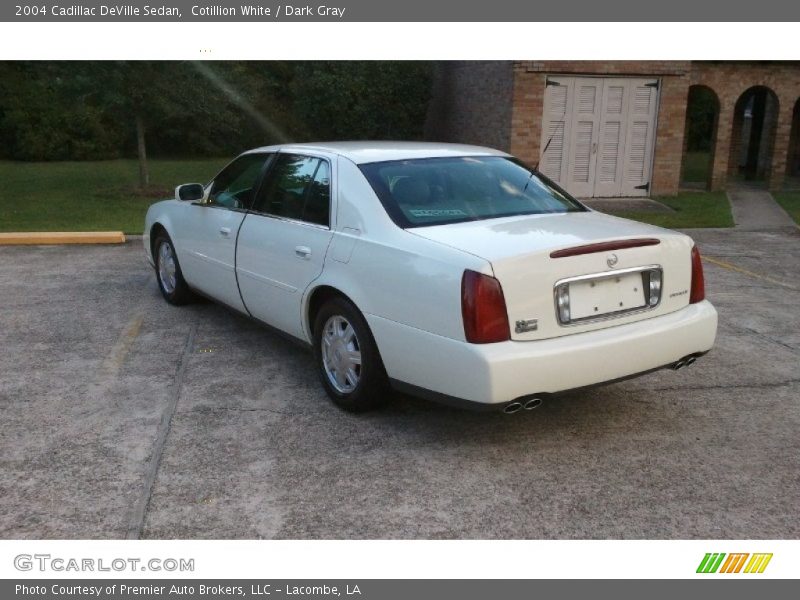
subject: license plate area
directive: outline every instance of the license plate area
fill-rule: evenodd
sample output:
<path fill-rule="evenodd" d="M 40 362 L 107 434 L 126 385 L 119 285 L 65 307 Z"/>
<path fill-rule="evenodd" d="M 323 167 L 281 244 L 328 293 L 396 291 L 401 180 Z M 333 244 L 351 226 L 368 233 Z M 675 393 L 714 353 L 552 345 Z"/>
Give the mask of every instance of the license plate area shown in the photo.
<path fill-rule="evenodd" d="M 558 320 L 561 325 L 569 325 L 616 318 L 633 313 L 654 309 L 659 304 L 662 280 L 662 271 L 660 266 L 651 266 L 587 275 L 560 280 L 555 284 L 555 307 Z"/>

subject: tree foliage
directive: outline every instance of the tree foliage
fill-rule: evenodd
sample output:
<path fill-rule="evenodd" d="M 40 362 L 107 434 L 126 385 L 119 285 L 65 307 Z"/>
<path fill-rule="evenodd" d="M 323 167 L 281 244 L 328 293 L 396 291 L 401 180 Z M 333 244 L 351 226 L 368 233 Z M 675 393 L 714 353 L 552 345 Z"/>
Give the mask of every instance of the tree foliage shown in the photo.
<path fill-rule="evenodd" d="M 278 142 L 336 138 L 357 139 L 421 138 L 430 87 L 430 66 L 426 63 L 390 62 L 248 62 L 86 61 L 82 62 L 0 62 L 0 158 L 19 160 L 92 160 L 135 156 L 137 152 L 136 121 L 141 118 L 149 155 L 192 157 L 225 156 L 254 146 Z"/>
<path fill-rule="evenodd" d="M 91 82 L 85 80 L 75 64 L 61 63 L 0 63 L 0 140 L 0 157 L 22 160 L 51 160 L 113 158 L 119 156 L 122 150 L 118 140 L 124 134 L 113 112 L 93 98 Z"/>
<path fill-rule="evenodd" d="M 323 140 L 340 139 L 421 139 L 431 86 L 429 64 L 417 62 L 400 62 L 358 61 L 354 62 L 322 62 L 301 63 L 296 66 L 292 86 L 296 115 L 309 126 L 306 136 Z"/>

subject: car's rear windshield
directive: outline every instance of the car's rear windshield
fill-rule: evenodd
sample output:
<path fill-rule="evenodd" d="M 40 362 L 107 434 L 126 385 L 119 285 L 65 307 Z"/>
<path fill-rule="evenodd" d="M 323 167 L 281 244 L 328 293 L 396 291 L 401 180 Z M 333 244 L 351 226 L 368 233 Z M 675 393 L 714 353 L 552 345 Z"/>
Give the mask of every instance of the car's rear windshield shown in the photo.
<path fill-rule="evenodd" d="M 394 222 L 404 228 L 438 225 L 511 216 L 586 211 L 584 207 L 551 181 L 512 158 L 500 156 L 430 158 L 370 163 L 359 165 Z"/>

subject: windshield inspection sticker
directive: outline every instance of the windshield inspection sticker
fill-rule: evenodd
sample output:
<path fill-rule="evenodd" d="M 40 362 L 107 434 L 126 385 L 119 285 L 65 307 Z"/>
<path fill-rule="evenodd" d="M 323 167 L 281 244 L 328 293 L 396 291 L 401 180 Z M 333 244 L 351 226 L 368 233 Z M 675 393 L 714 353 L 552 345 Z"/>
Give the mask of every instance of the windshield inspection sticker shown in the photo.
<path fill-rule="evenodd" d="M 467 213 L 459 209 L 410 209 L 409 212 L 413 217 L 430 217 L 453 216 L 467 216 Z"/>

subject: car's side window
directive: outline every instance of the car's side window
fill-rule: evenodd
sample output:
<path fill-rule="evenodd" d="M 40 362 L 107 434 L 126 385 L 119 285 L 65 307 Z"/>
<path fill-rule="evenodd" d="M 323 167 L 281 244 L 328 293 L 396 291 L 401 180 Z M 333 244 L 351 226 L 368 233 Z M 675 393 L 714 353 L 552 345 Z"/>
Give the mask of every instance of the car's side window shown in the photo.
<path fill-rule="evenodd" d="M 217 176 L 212 183 L 208 198 L 210 204 L 228 208 L 248 208 L 252 201 L 253 189 L 257 182 L 263 166 L 269 155 L 265 154 L 247 154 L 235 160 L 221 172 Z"/>
<path fill-rule="evenodd" d="M 330 198 L 330 167 L 327 161 L 321 160 L 318 168 L 308 190 L 304 206 L 303 215 L 303 220 L 309 222 L 329 227 Z"/>
<path fill-rule="evenodd" d="M 330 166 L 326 160 L 314 157 L 289 154 L 279 154 L 268 174 L 253 205 L 253 210 L 275 216 L 293 219 L 326 226 L 329 226 L 330 194 Z"/>

